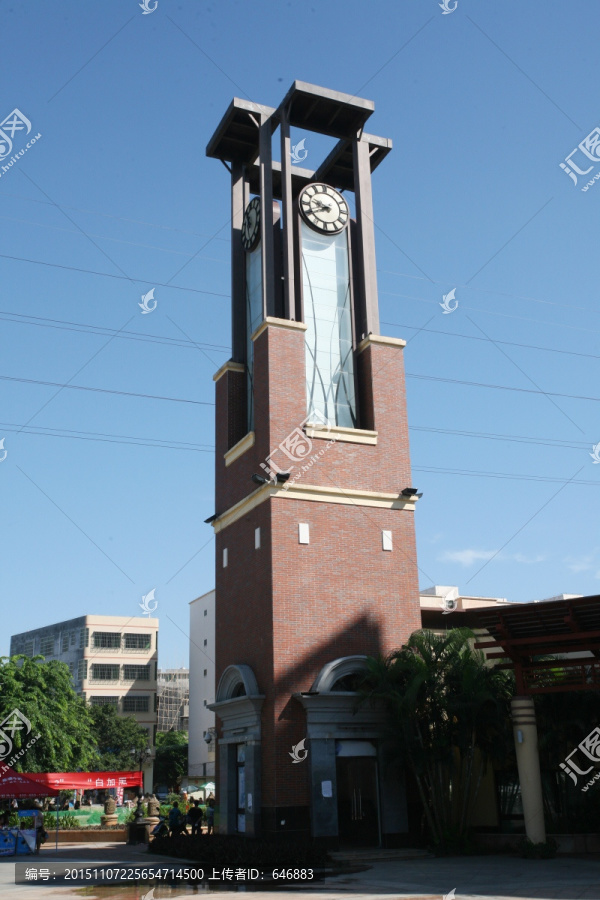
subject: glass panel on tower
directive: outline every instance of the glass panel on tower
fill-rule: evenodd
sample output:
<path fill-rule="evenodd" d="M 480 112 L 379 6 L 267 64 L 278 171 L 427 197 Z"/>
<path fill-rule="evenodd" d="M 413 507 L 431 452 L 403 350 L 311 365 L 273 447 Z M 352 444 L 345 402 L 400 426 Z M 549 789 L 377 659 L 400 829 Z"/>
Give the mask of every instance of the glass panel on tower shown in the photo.
<path fill-rule="evenodd" d="M 350 427 L 357 427 L 351 312 L 351 306 L 347 230 L 336 234 L 319 234 L 302 221 L 301 226 L 304 312 L 306 326 L 306 360 L 307 414 L 316 416 L 317 421 L 326 420 L 329 424 Z"/>

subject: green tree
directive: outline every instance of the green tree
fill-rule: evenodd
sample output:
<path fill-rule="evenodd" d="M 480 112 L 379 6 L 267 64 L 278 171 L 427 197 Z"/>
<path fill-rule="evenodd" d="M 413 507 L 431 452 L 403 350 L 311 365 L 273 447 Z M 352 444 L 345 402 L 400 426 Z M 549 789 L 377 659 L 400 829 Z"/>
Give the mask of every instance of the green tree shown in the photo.
<path fill-rule="evenodd" d="M 361 691 L 363 698 L 383 702 L 390 714 L 389 734 L 393 751 L 412 772 L 417 785 L 432 838 L 436 846 L 446 850 L 451 839 L 460 844 L 465 841 L 473 808 L 487 764 L 492 760 L 503 759 L 508 751 L 511 733 L 508 722 L 513 686 L 512 676 L 489 666 L 483 653 L 472 649 L 473 633 L 461 627 L 440 635 L 424 630 L 413 633 L 406 646 L 386 658 L 368 659 L 368 671 Z"/>
<path fill-rule="evenodd" d="M 97 761 L 96 770 L 103 771 L 120 771 L 137 770 L 139 766 L 139 755 L 148 746 L 148 737 L 146 729 L 139 725 L 133 716 L 119 716 L 114 706 L 110 705 L 90 706 L 89 711 L 92 722 L 92 728 L 97 750 Z"/>
<path fill-rule="evenodd" d="M 157 747 L 154 768 L 154 785 L 166 785 L 169 790 L 178 792 L 181 780 L 188 773 L 188 735 L 184 732 L 170 731 L 157 734 L 156 743 Z"/>
<path fill-rule="evenodd" d="M 27 733 L 26 727 L 9 735 L 14 746 L 1 762 L 21 772 L 59 772 L 87 768 L 94 758 L 94 741 L 90 716 L 82 699 L 75 693 L 68 665 L 55 660 L 47 661 L 42 657 L 15 656 L 0 658 L 0 721 L 4 721 L 16 708 L 31 724 L 31 732 Z M 10 762 L 16 754 L 21 754 L 15 762 Z"/>

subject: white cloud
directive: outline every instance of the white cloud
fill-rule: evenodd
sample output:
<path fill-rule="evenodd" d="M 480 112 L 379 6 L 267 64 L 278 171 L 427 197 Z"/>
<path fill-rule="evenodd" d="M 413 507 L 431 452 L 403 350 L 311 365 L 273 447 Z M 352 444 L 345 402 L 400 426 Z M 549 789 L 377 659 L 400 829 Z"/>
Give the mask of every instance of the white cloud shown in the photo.
<path fill-rule="evenodd" d="M 511 554 L 497 553 L 497 551 L 487 551 L 471 549 L 456 551 L 446 551 L 437 559 L 441 561 L 457 563 L 465 567 L 471 566 L 476 562 L 482 560 L 489 560 L 493 557 L 499 561 L 508 562 L 510 561 L 525 564 L 535 564 L 545 561 L 545 556 L 541 555 L 533 556 L 528 556 L 519 553 Z"/>
<path fill-rule="evenodd" d="M 506 559 L 511 559 L 517 562 L 527 564 L 533 564 L 543 562 L 547 559 L 544 555 L 539 555 L 531 557 L 528 557 L 522 554 L 517 553 L 509 557 L 503 557 Z"/>
<path fill-rule="evenodd" d="M 595 569 L 598 564 L 598 555 L 596 551 L 589 554 L 576 557 L 568 557 L 564 560 L 570 570 L 576 573 L 589 571 Z"/>
<path fill-rule="evenodd" d="M 458 563 L 465 567 L 469 567 L 479 560 L 489 560 L 497 551 L 484 551 L 472 549 L 466 549 L 459 551 L 446 551 L 438 558 L 442 561 Z"/>

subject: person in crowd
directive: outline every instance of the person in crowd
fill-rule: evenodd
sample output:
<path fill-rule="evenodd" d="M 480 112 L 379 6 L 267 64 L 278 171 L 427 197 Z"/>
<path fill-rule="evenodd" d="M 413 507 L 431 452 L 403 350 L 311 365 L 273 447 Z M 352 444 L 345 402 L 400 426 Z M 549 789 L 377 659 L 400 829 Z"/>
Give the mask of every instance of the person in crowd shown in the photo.
<path fill-rule="evenodd" d="M 36 846 L 35 853 L 39 854 L 40 847 L 45 837 L 43 814 L 42 809 L 36 808 L 32 811 L 32 815 L 34 822 L 36 840 Z"/>
<path fill-rule="evenodd" d="M 172 837 L 186 830 L 185 823 L 185 819 L 180 811 L 178 802 L 175 801 L 168 815 L 170 835 Z"/>
<path fill-rule="evenodd" d="M 202 817 L 202 810 L 200 807 L 198 799 L 194 799 L 193 804 L 189 810 L 187 816 L 188 820 L 191 825 L 191 834 L 194 835 L 201 834 Z"/>
<path fill-rule="evenodd" d="M 207 835 L 214 834 L 214 824 L 215 802 L 214 798 L 210 797 L 207 802 L 206 814 L 207 826 Z"/>

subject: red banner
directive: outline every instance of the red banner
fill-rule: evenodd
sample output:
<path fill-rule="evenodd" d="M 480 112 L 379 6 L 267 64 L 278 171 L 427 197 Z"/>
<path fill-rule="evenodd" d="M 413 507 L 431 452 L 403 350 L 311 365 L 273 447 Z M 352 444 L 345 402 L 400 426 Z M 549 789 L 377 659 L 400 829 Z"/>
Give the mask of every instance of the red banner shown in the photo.
<path fill-rule="evenodd" d="M 40 784 L 46 785 L 59 790 L 87 790 L 113 788 L 143 788 L 143 777 L 140 771 L 124 771 L 120 772 L 81 772 L 59 773 L 36 773 L 28 776 Z"/>

